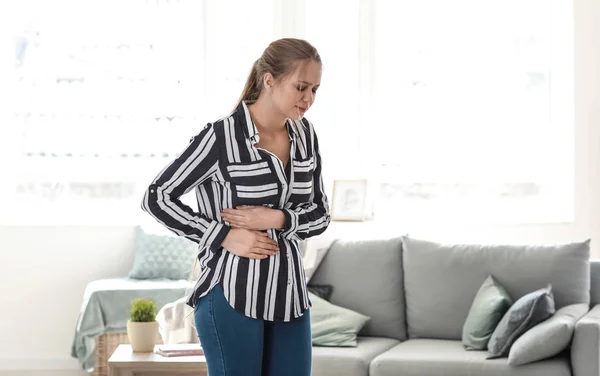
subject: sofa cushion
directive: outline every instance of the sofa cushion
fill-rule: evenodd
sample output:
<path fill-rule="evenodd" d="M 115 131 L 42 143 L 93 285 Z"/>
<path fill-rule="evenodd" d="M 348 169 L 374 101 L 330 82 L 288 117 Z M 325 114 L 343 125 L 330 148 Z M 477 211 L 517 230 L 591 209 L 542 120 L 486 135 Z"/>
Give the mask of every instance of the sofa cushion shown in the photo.
<path fill-rule="evenodd" d="M 309 297 L 312 303 L 311 314 L 311 318 L 312 344 L 322 346 L 353 347 L 357 346 L 357 334 L 363 327 L 370 318 L 359 313 L 346 308 L 334 305 L 310 292 Z"/>
<path fill-rule="evenodd" d="M 334 375 L 355 376 L 369 376 L 369 365 L 374 358 L 378 355 L 398 344 L 398 340 L 386 338 L 368 337 L 359 337 L 357 342 L 357 347 L 319 347 L 313 346 L 312 353 L 313 364 L 312 371 L 312 376 L 330 376 Z"/>
<path fill-rule="evenodd" d="M 571 376 L 568 359 L 560 357 L 550 359 L 517 367 L 509 366 L 507 358 L 491 359 L 486 359 L 487 351 L 466 351 L 460 341 L 425 339 L 411 339 L 396 346 L 376 357 L 370 365 L 370 376 L 395 376 L 399 375 L 406 376 L 457 376 L 474 375 L 497 376 Z"/>
<path fill-rule="evenodd" d="M 589 265 L 590 241 L 558 245 L 519 246 L 513 245 L 443 245 L 439 243 L 403 237 L 403 259 L 408 331 L 409 337 L 416 338 L 461 339 L 462 328 L 467 317 L 472 302 L 483 280 L 490 274 L 506 289 L 514 302 L 525 294 L 552 284 L 556 308 L 579 303 L 589 304 L 590 296 L 590 269 Z"/>
<path fill-rule="evenodd" d="M 400 340 L 406 339 L 406 329 L 403 282 L 402 253 L 401 238 L 383 240 L 345 241 L 340 240 L 333 243 L 311 279 L 311 284 L 332 285 L 333 289 L 330 300 L 333 304 L 353 310 L 371 318 L 358 335 L 394 338 Z"/>
<path fill-rule="evenodd" d="M 508 358 L 510 365 L 515 366 L 534 362 L 540 360 L 545 359 L 558 354 L 567 348 L 571 342 L 576 322 L 590 310 L 588 304 L 576 304 L 564 307 L 559 310 L 549 319 L 535 326 L 526 332 L 515 341 L 510 350 Z"/>
<path fill-rule="evenodd" d="M 555 312 L 555 305 L 552 293 L 552 289 L 550 285 L 525 295 L 518 300 L 513 305 L 504 316 L 494 331 L 488 344 L 488 359 L 508 356 L 512 344 L 524 333 L 534 326 L 552 316 Z"/>
<path fill-rule="evenodd" d="M 488 276 L 481 286 L 472 304 L 465 323 L 463 327 L 462 338 L 462 342 L 466 349 L 473 350 L 485 350 L 492 334 L 499 323 L 512 304 L 512 300 L 505 290 L 492 276 Z"/>

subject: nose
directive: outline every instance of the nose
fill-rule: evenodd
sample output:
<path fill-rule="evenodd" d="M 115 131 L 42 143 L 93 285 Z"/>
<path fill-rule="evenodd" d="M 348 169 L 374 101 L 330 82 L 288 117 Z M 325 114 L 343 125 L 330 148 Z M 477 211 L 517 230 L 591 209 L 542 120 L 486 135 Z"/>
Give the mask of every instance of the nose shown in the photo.
<path fill-rule="evenodd" d="M 308 89 L 307 94 L 305 94 L 303 98 L 303 102 L 305 102 L 309 107 L 314 101 L 314 92 L 313 94 L 312 90 L 309 90 Z"/>

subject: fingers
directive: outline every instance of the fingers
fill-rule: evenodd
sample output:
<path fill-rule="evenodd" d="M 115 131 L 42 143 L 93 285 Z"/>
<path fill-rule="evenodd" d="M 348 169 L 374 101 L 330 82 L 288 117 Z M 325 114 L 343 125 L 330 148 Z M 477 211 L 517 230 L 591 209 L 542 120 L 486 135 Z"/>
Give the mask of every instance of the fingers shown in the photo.
<path fill-rule="evenodd" d="M 278 249 L 278 244 L 275 240 L 265 237 L 259 237 L 256 239 L 258 247 L 259 246 L 267 247 L 271 247 L 275 249 Z"/>
<path fill-rule="evenodd" d="M 258 253 L 251 253 L 246 257 L 256 259 L 265 259 L 269 257 L 269 256 L 264 254 Z"/>
<path fill-rule="evenodd" d="M 255 240 L 254 248 L 262 250 L 263 252 L 267 252 L 270 254 L 274 254 L 279 251 L 278 243 L 274 240 L 267 237 L 261 236 L 257 236 Z"/>
<path fill-rule="evenodd" d="M 225 219 L 225 221 L 229 223 L 230 227 L 234 228 L 243 229 L 249 229 L 249 228 L 241 223 L 233 221 L 232 221 Z"/>
<path fill-rule="evenodd" d="M 277 254 L 278 251 L 271 248 L 266 248 L 258 246 L 259 247 L 255 247 L 249 252 L 253 253 L 264 254 L 262 255 L 272 256 L 276 254 Z"/>
<path fill-rule="evenodd" d="M 232 226 L 234 226 L 240 228 L 244 228 L 246 227 L 245 218 L 242 216 L 223 213 L 222 215 L 221 213 L 221 218 L 227 222 Z"/>
<path fill-rule="evenodd" d="M 257 245 L 253 248 L 253 252 L 257 250 L 258 250 L 258 252 L 267 254 L 272 255 L 277 253 L 278 251 L 279 253 L 279 248 L 275 246 L 270 245 L 266 245 L 262 244 L 263 245 Z"/>
<path fill-rule="evenodd" d="M 228 221 L 239 221 L 245 218 L 246 217 L 242 214 L 241 214 L 234 209 L 224 209 L 221 213 L 221 217 L 227 220 Z"/>

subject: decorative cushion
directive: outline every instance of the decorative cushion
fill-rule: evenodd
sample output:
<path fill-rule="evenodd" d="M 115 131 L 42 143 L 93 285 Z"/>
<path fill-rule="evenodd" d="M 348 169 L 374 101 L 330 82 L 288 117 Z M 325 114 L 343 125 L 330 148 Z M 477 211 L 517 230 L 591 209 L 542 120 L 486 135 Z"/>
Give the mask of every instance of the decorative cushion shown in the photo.
<path fill-rule="evenodd" d="M 197 244 L 185 238 L 172 235 L 152 234 L 148 233 L 138 226 L 136 230 L 134 261 L 132 268 L 129 273 L 129 278 L 140 279 L 158 279 L 162 278 L 175 280 L 184 279 L 188 279 L 193 267 L 197 248 Z"/>
<path fill-rule="evenodd" d="M 463 325 L 462 342 L 467 350 L 486 350 L 490 338 L 496 327 L 505 314 L 512 305 L 512 300 L 504 288 L 490 275 L 485 280 L 479 290 L 472 304 L 464 326 Z"/>
<path fill-rule="evenodd" d="M 309 292 L 310 292 L 325 300 L 329 301 L 333 290 L 333 286 L 329 285 L 315 285 L 309 284 L 307 285 Z"/>
<path fill-rule="evenodd" d="M 551 284 L 543 288 L 525 295 L 514 303 L 504 316 L 494 331 L 488 344 L 488 359 L 498 358 L 507 356 L 513 343 L 524 333 L 536 325 L 550 317 L 555 313 L 555 305 L 553 297 Z"/>
<path fill-rule="evenodd" d="M 312 303 L 310 311 L 312 335 L 312 344 L 316 346 L 357 347 L 357 335 L 370 318 L 366 316 L 346 308 L 334 305 L 319 297 L 309 292 L 309 297 Z"/>
<path fill-rule="evenodd" d="M 588 304 L 576 304 L 564 307 L 558 310 L 553 316 L 530 329 L 515 341 L 510 350 L 508 357 L 508 361 L 510 365 L 515 366 L 530 363 L 549 358 L 560 353 L 568 347 L 571 342 L 576 322 L 590 310 Z"/>

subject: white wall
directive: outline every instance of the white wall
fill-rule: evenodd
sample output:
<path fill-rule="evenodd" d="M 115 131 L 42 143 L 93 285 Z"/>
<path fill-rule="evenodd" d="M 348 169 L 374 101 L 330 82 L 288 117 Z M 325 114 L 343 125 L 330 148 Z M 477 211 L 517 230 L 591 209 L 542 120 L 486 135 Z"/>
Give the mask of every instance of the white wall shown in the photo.
<path fill-rule="evenodd" d="M 3 339 L 0 343 L 0 375 L 12 374 L 6 370 L 49 369 L 77 369 L 78 363 L 70 357 L 71 345 L 82 296 L 86 284 L 95 279 L 126 275 L 132 262 L 133 229 L 129 227 L 0 227 L 0 278 L 1 284 L 0 327 Z M 576 206 L 575 221 L 571 223 L 539 226 L 468 229 L 450 228 L 444 234 L 436 234 L 439 239 L 514 242 L 559 242 L 593 238 L 593 257 L 600 258 L 600 186 L 600 3 L 594 0 L 576 0 L 575 14 L 576 60 L 576 174 L 575 178 Z M 370 232 L 372 237 L 395 234 L 402 229 L 391 223 L 385 228 L 376 223 L 354 224 L 334 223 L 327 236 L 353 236 Z M 424 230 L 413 232 L 415 236 L 428 235 Z"/>
<path fill-rule="evenodd" d="M 1 281 L 0 322 L 2 337 L 0 341 L 0 373 L 7 369 L 76 369 L 80 366 L 70 355 L 72 340 L 85 286 L 91 280 L 127 275 L 133 259 L 133 228 L 121 227 L 0 227 L 0 277 Z"/>

